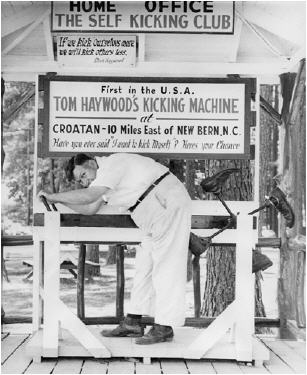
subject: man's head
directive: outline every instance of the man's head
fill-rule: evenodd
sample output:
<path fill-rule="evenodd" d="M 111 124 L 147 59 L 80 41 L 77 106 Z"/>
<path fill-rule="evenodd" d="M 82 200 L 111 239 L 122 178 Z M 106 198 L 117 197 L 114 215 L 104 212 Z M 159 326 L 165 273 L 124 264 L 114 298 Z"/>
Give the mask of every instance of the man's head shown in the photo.
<path fill-rule="evenodd" d="M 79 183 L 84 187 L 88 187 L 93 180 L 95 180 L 98 167 L 95 159 L 85 154 L 78 154 L 71 158 L 68 162 L 65 168 L 65 172 L 68 182 L 74 180 Z"/>

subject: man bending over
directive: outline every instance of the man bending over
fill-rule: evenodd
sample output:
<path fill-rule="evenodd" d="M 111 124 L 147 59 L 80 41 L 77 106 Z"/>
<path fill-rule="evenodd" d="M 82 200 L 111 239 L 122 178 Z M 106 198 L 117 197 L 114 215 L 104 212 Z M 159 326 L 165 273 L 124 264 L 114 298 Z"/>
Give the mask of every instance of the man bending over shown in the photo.
<path fill-rule="evenodd" d="M 42 192 L 38 195 L 45 195 L 48 201 L 52 203 L 61 203 L 79 213 L 88 215 L 95 214 L 103 204 L 120 206 L 123 212 L 129 211 L 133 220 L 143 233 L 142 243 L 136 254 L 134 281 L 127 315 L 117 328 L 102 331 L 102 335 L 110 337 L 137 337 L 136 344 L 151 344 L 173 340 L 173 327 L 183 325 L 185 318 L 185 297 L 186 269 L 188 248 L 191 225 L 191 200 L 183 184 L 164 166 L 147 157 L 134 154 L 117 153 L 106 157 L 91 157 L 84 154 L 79 154 L 69 160 L 65 170 L 68 179 L 78 181 L 84 188 L 61 193 L 49 194 Z M 154 316 L 154 326 L 144 335 L 144 327 L 141 323 L 142 314 Z"/>

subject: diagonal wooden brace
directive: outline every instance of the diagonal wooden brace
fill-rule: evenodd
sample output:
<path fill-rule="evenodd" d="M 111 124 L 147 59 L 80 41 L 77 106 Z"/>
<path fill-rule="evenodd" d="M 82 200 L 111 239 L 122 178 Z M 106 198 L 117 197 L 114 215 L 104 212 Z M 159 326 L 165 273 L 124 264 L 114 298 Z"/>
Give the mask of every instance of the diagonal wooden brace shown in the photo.
<path fill-rule="evenodd" d="M 236 320 L 237 303 L 234 300 L 209 326 L 209 327 L 202 331 L 198 336 L 188 347 L 184 354 L 184 358 L 193 358 L 198 359 L 202 358 L 204 354 L 216 344 L 226 333 L 232 327 Z"/>
<path fill-rule="evenodd" d="M 95 358 L 107 358 L 111 357 L 111 353 L 95 335 L 87 327 L 76 315 L 72 313 L 70 309 L 60 300 L 58 302 L 58 311 L 60 315 L 60 320 L 64 329 L 65 327 Z"/>
<path fill-rule="evenodd" d="M 44 268 L 44 317 L 43 340 L 43 357 L 57 357 L 59 346 L 59 321 L 94 357 L 109 357 L 112 355 L 103 344 L 86 326 L 81 320 L 79 320 L 59 298 L 60 262 L 60 213 L 57 211 L 50 211 L 45 214 L 45 245 Z"/>

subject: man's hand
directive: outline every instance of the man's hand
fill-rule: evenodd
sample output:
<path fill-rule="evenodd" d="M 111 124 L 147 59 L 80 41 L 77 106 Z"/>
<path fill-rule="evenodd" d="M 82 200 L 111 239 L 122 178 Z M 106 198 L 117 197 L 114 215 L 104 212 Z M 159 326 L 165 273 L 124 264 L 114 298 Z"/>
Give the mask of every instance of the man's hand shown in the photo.
<path fill-rule="evenodd" d="M 37 196 L 39 200 L 43 200 L 42 199 L 41 197 L 44 196 L 47 200 L 48 202 L 53 203 L 57 203 L 57 202 L 54 198 L 54 194 L 49 194 L 44 191 L 40 191 Z"/>

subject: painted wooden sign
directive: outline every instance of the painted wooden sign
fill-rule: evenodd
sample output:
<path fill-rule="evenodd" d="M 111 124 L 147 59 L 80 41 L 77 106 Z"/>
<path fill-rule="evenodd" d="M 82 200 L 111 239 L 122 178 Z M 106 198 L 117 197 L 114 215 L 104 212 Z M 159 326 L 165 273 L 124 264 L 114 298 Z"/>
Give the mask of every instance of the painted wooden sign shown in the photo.
<path fill-rule="evenodd" d="M 136 36 L 130 36 L 126 35 L 122 36 L 95 34 L 86 34 L 72 35 L 64 34 L 66 35 L 57 36 L 57 58 L 59 63 L 63 65 L 87 65 L 85 66 L 92 65 L 97 66 L 101 65 L 116 66 L 134 66 L 136 59 Z"/>
<path fill-rule="evenodd" d="M 234 2 L 227 1 L 223 2 L 217 1 L 143 1 L 136 2 L 122 1 L 113 2 L 109 1 L 104 2 L 96 1 L 91 2 L 67 1 L 56 1 L 52 3 L 52 32 L 73 31 L 92 32 L 144 32 L 148 33 L 153 32 L 168 33 L 172 32 L 181 33 L 202 33 L 225 34 L 233 34 L 234 30 Z"/>
<path fill-rule="evenodd" d="M 41 77 L 41 82 L 45 91 L 45 98 L 42 153 L 46 155 L 67 155 L 81 152 L 99 154 L 105 154 L 119 152 L 129 152 L 169 157 L 196 158 L 211 158 L 236 159 L 249 157 L 250 123 L 250 107 L 252 79 L 202 79 L 188 78 L 184 79 L 164 78 L 113 78 L 55 76 L 51 78 Z"/>

